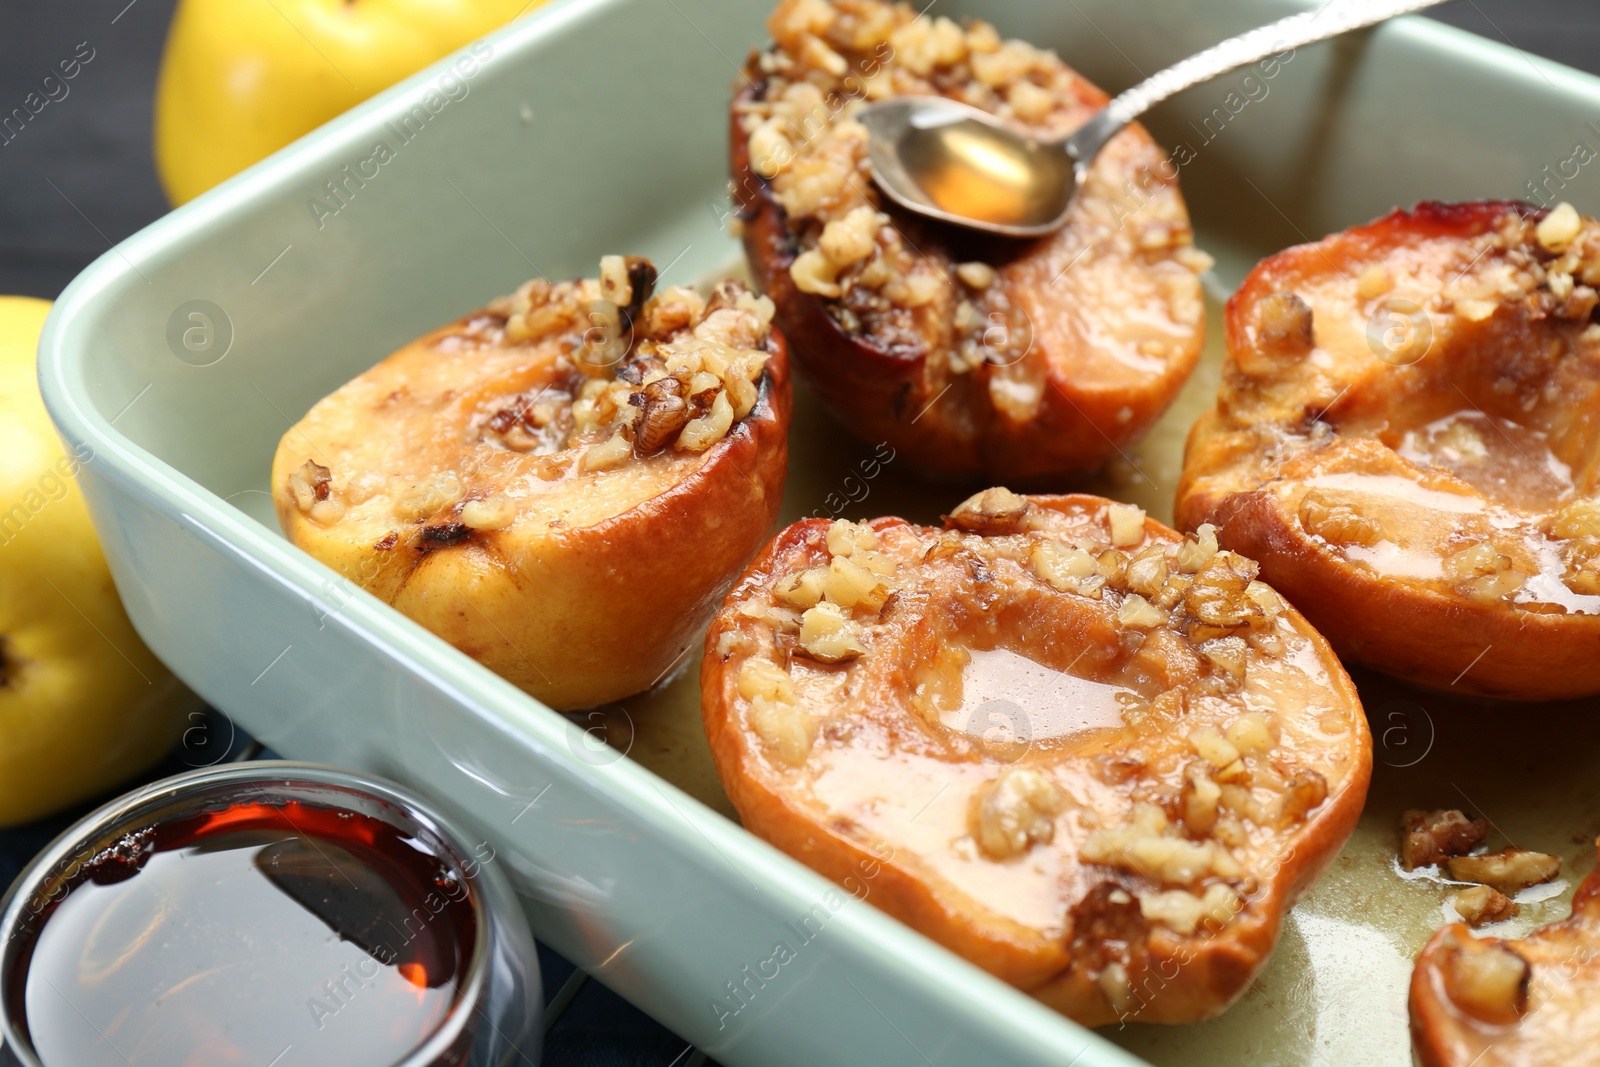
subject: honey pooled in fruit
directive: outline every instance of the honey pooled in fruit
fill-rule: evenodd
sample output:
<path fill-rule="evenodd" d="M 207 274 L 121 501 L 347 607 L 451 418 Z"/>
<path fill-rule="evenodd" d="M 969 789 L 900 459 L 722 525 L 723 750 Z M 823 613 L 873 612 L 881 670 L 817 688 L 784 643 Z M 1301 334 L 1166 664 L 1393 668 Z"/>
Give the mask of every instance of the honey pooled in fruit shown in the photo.
<path fill-rule="evenodd" d="M 1600 224 L 1565 205 L 1547 213 L 1519 203 L 1426 204 L 1267 258 L 1254 269 L 1227 306 L 1227 362 L 1217 404 L 1191 432 L 1175 510 L 1181 528 L 1214 523 L 1222 543 L 1260 561 L 1263 577 L 1306 613 L 1345 658 L 1427 686 L 1515 699 L 1571 698 L 1600 691 L 1600 422 L 1600 324 L 1595 321 L 1600 270 Z"/>
<path fill-rule="evenodd" d="M 1253 562 L 1218 548 L 1210 526 L 1185 540 L 1135 507 L 1088 496 L 1021 496 L 996 487 L 965 501 L 937 529 L 886 517 L 865 522 L 806 520 L 784 529 L 743 575 L 711 626 L 702 668 L 703 714 L 718 772 L 745 826 L 859 896 L 1081 1023 L 1197 1021 L 1226 1009 L 1267 961 L 1286 910 L 1340 849 L 1359 815 L 1371 770 L 1371 738 L 1355 690 L 1324 640 L 1257 575 Z"/>

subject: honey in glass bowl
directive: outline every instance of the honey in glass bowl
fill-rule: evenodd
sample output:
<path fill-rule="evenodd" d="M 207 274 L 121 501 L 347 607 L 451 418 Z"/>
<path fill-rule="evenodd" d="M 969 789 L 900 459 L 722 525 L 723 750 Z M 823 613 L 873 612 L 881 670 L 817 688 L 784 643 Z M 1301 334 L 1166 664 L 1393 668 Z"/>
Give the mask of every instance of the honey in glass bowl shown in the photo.
<path fill-rule="evenodd" d="M 101 810 L 58 840 L 19 880 L 8 899 L 0 1007 L 14 1063 L 47 1067 L 339 1064 L 343 1067 L 500 1063 L 509 1051 L 537 1063 L 537 974 L 525 923 L 498 875 L 488 870 L 491 847 L 467 848 L 414 802 L 386 787 L 328 769 L 260 763 L 179 776 Z"/>

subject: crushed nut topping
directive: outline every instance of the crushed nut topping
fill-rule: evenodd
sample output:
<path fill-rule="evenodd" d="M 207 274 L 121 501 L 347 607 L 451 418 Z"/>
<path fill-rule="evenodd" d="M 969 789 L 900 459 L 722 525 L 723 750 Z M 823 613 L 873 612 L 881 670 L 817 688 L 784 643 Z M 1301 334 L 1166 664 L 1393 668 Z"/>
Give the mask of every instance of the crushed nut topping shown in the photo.
<path fill-rule="evenodd" d="M 1148 803 L 1134 806 L 1129 822 L 1118 826 L 1096 830 L 1085 841 L 1079 853 L 1085 860 L 1138 874 L 1155 884 L 1166 886 L 1189 886 L 1209 877 L 1236 879 L 1244 873 L 1237 861 L 1220 843 L 1213 840 L 1191 841 L 1181 836 L 1160 807 Z"/>
<path fill-rule="evenodd" d="M 1321 490 L 1311 490 L 1302 500 L 1298 515 L 1302 527 L 1309 533 L 1336 545 L 1351 544 L 1370 546 L 1384 539 L 1384 529 L 1379 521 L 1364 514 L 1354 505 L 1338 501 L 1330 494 Z"/>
<path fill-rule="evenodd" d="M 297 507 L 303 512 L 309 512 L 316 502 L 328 500 L 331 489 L 331 470 L 309 459 L 300 468 L 289 476 L 288 484 Z"/>
<path fill-rule="evenodd" d="M 1490 828 L 1487 821 L 1470 819 L 1458 809 L 1443 809 L 1428 811 L 1412 809 L 1404 812 L 1401 822 L 1401 862 L 1406 871 L 1439 863 L 1452 857 L 1463 856 L 1477 848 L 1486 838 Z"/>
<path fill-rule="evenodd" d="M 1313 311 L 1304 300 L 1292 292 L 1279 292 L 1267 297 L 1260 305 L 1260 326 L 1263 347 L 1283 355 L 1300 356 L 1310 351 L 1314 344 Z"/>
<path fill-rule="evenodd" d="M 1143 541 L 1145 536 L 1145 512 L 1135 505 L 1113 503 L 1109 506 L 1107 514 L 1112 546 L 1119 548 L 1127 548 L 1137 545 Z"/>
<path fill-rule="evenodd" d="M 774 308 L 769 299 L 755 296 L 738 283 L 725 280 L 707 300 L 691 289 L 674 286 L 656 294 L 654 266 L 639 257 L 606 256 L 598 279 L 556 283 L 532 280 L 505 301 L 507 342 L 560 344 L 554 380 L 486 414 L 481 425 L 485 442 L 511 451 L 549 456 L 576 449 L 582 453 L 581 469 L 588 472 L 616 469 L 633 457 L 646 458 L 666 452 L 702 452 L 722 438 L 757 404 Z"/>
<path fill-rule="evenodd" d="M 1176 933 L 1186 936 L 1191 935 L 1204 924 L 1212 928 L 1224 927 L 1243 907 L 1243 902 L 1237 891 L 1225 883 L 1213 882 L 1206 886 L 1202 894 L 1198 896 L 1186 890 L 1169 890 L 1143 894 L 1139 898 L 1140 909 L 1145 919 L 1165 925 Z"/>
<path fill-rule="evenodd" d="M 342 519 L 348 509 L 347 502 L 332 496 L 332 477 L 330 469 L 309 459 L 298 469 L 289 475 L 287 482 L 289 491 L 296 507 L 314 522 L 322 526 L 332 526 Z"/>
<path fill-rule="evenodd" d="M 1527 576 L 1515 569 L 1511 558 L 1488 543 L 1481 542 L 1462 549 L 1444 558 L 1442 565 L 1445 576 L 1456 582 L 1459 589 L 1471 599 L 1482 601 L 1497 601 L 1513 593 L 1523 585 Z"/>
<path fill-rule="evenodd" d="M 750 702 L 749 722 L 768 750 L 778 761 L 790 766 L 799 766 L 804 762 L 815 741 L 816 726 L 809 714 L 797 704 L 797 693 L 792 677 L 783 667 L 764 659 L 751 658 L 741 665 L 737 681 L 738 694 Z"/>
<path fill-rule="evenodd" d="M 1572 204 L 1562 201 L 1536 225 L 1536 236 L 1539 242 L 1547 251 L 1559 255 L 1565 251 L 1579 235 L 1582 228 L 1582 218 Z"/>
<path fill-rule="evenodd" d="M 1450 903 L 1465 922 L 1474 927 L 1501 921 L 1516 916 L 1519 911 L 1518 905 L 1498 890 L 1486 885 L 1476 885 L 1458 891 L 1451 896 Z"/>
<path fill-rule="evenodd" d="M 1049 843 L 1054 837 L 1054 817 L 1065 808 L 1065 795 L 1038 771 L 1026 768 L 1010 768 L 975 793 L 971 818 L 973 837 L 986 855 L 993 859 L 1002 860 L 1022 853 L 1037 843 Z"/>
<path fill-rule="evenodd" d="M 822 602 L 804 612 L 800 621 L 799 648 L 809 657 L 824 663 L 842 663 L 857 658 L 868 651 L 862 641 L 861 627 L 849 618 L 842 607 L 834 603 Z"/>
<path fill-rule="evenodd" d="M 494 530 L 503 529 L 511 525 L 516 516 L 516 505 L 508 498 L 501 495 L 493 495 L 468 501 L 463 504 L 460 511 L 461 523 L 474 530 Z"/>
<path fill-rule="evenodd" d="M 1027 499 L 1002 487 L 993 487 L 974 495 L 961 503 L 951 514 L 943 517 L 946 523 L 959 529 L 985 535 L 1016 533 L 1024 529 L 1031 505 Z"/>
<path fill-rule="evenodd" d="M 1545 883 L 1556 877 L 1561 867 L 1561 858 L 1511 846 L 1494 853 L 1451 857 L 1445 862 L 1450 876 L 1456 880 L 1483 884 L 1508 894 L 1517 892 L 1532 885 Z"/>

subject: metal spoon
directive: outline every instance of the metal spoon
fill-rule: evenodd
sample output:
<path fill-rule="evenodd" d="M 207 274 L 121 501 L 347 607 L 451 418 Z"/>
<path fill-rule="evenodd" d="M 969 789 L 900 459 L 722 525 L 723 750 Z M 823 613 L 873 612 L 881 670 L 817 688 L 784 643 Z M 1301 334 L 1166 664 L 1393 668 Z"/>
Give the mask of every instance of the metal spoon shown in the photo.
<path fill-rule="evenodd" d="M 878 185 L 887 196 L 915 213 L 974 229 L 1022 238 L 1049 234 L 1064 224 L 1076 190 L 1101 149 L 1121 129 L 1156 104 L 1178 92 L 1258 60 L 1434 5 L 1442 0 L 1330 0 L 1322 8 L 1297 14 L 1239 35 L 1184 60 L 1121 94 L 1070 136 L 1054 141 L 1038 140 L 980 109 L 940 96 L 901 97 L 867 105 L 854 115 L 869 130 L 869 161 Z"/>

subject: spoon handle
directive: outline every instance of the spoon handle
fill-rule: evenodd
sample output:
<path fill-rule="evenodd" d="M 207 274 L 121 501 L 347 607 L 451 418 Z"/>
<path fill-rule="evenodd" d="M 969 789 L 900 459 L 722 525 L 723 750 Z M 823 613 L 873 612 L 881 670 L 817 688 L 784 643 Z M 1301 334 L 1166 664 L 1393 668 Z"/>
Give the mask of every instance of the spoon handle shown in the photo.
<path fill-rule="evenodd" d="M 1069 152 L 1082 168 L 1092 161 L 1107 141 L 1131 121 L 1174 94 L 1261 59 L 1435 5 L 1442 0 L 1328 0 L 1320 8 L 1295 14 L 1238 35 L 1177 63 L 1123 92 L 1065 142 Z"/>

